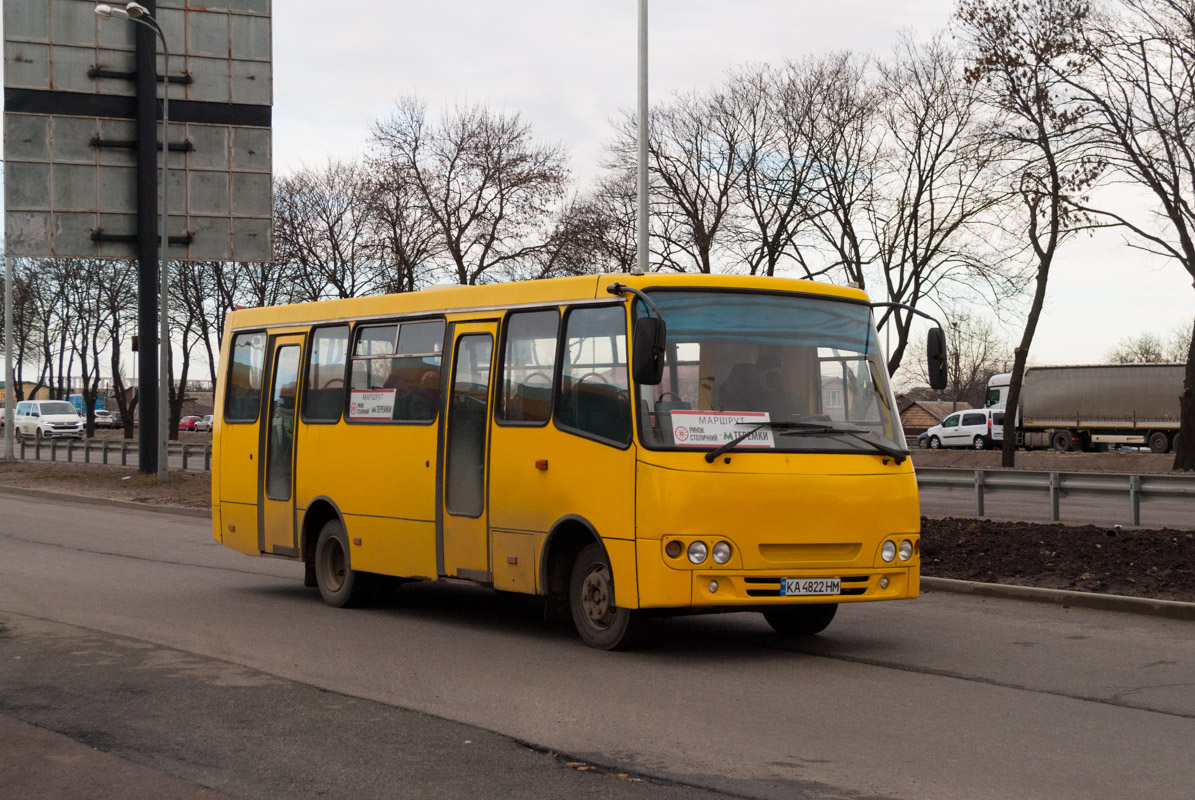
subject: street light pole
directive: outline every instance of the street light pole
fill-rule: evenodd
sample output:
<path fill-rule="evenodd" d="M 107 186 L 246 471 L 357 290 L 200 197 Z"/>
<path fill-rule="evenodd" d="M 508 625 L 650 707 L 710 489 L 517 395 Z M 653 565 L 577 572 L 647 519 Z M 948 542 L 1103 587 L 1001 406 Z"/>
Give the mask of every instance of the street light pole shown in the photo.
<path fill-rule="evenodd" d="M 163 113 L 161 151 L 161 176 L 159 226 L 160 263 L 159 268 L 159 345 L 157 443 L 158 481 L 165 482 L 168 476 L 168 399 L 170 368 L 170 345 L 168 312 L 169 280 L 167 224 L 168 219 L 169 83 L 169 50 L 164 33 L 153 15 L 142 5 L 131 1 L 123 9 L 104 4 L 96 5 L 95 13 L 103 18 L 125 19 L 152 29 L 161 42 L 163 53 Z"/>
<path fill-rule="evenodd" d="M 638 143 L 637 208 L 637 257 L 635 274 L 645 274 L 648 268 L 649 244 L 648 229 L 649 213 L 648 202 L 648 4 L 648 0 L 639 0 L 638 31 L 638 120 L 637 129 Z"/>

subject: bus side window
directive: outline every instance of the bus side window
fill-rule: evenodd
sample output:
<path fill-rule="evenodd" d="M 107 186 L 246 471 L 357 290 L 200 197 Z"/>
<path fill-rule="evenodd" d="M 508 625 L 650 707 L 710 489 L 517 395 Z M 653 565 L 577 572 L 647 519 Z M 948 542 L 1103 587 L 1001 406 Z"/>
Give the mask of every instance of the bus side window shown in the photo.
<path fill-rule="evenodd" d="M 538 311 L 511 313 L 507 320 L 503 364 L 503 383 L 498 419 L 510 422 L 544 423 L 551 418 L 551 398 L 555 367 L 559 321 L 559 314 L 555 309 Z"/>
<path fill-rule="evenodd" d="M 313 422 L 337 422 L 340 418 L 344 400 L 344 383 L 349 337 L 349 330 L 347 325 L 317 329 L 313 336 L 306 385 L 306 392 L 303 404 L 303 420 Z"/>
<path fill-rule="evenodd" d="M 566 336 L 557 423 L 560 427 L 570 429 L 621 445 L 629 444 L 631 440 L 630 394 L 627 361 L 625 308 L 621 306 L 573 309 L 566 318 Z"/>
<path fill-rule="evenodd" d="M 237 334 L 233 339 L 224 416 L 226 422 L 235 423 L 255 422 L 259 414 L 265 353 L 266 336 L 264 332 Z"/>

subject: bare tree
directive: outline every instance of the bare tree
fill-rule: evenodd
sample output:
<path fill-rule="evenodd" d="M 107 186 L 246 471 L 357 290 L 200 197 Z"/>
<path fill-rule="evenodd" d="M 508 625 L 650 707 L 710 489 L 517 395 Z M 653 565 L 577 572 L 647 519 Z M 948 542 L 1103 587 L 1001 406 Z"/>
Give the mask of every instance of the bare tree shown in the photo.
<path fill-rule="evenodd" d="M 1086 222 L 1079 209 L 1087 202 L 1083 195 L 1099 174 L 1100 161 L 1091 155 L 1084 127 L 1083 106 L 1076 102 L 1066 78 L 1085 69 L 1081 56 L 1085 49 L 1081 27 L 1091 11 L 1088 0 L 960 0 L 955 15 L 970 63 L 966 73 L 995 117 L 991 135 L 1012 149 L 1006 163 L 1023 216 L 1023 238 L 1030 246 L 1036 275 L 1033 299 L 1020 343 L 1015 350 L 1005 424 L 1002 465 L 1014 467 L 1016 445 L 1013 430 L 1023 374 L 1044 301 L 1050 270 L 1060 244 Z"/>
<path fill-rule="evenodd" d="M 13 259 L 13 328 L 11 332 L 13 347 L 15 386 L 8 389 L 18 401 L 25 399 L 23 390 L 24 370 L 27 361 L 35 356 L 38 349 L 38 324 L 35 297 L 36 289 L 32 274 L 26 267 L 27 262 L 22 259 Z M 5 340 L 10 335 L 10 331 L 3 331 Z M 0 280 L 0 291 L 4 286 L 3 280 Z"/>
<path fill-rule="evenodd" d="M 993 375 L 1012 371 L 1011 349 L 988 316 L 968 310 L 961 305 L 947 308 L 945 312 L 950 354 L 949 376 L 950 381 L 946 389 L 939 394 L 937 399 L 955 401 L 964 407 L 983 407 L 987 383 Z M 930 380 L 925 359 L 914 359 L 901 366 L 900 374 L 905 383 L 928 386 Z M 914 339 L 913 345 L 924 352 L 925 335 Z"/>
<path fill-rule="evenodd" d="M 727 229 L 733 199 L 740 180 L 743 164 L 739 152 L 744 132 L 734 115 L 734 101 L 728 92 L 718 90 L 706 96 L 695 93 L 675 96 L 670 103 L 655 107 L 649 115 L 648 158 L 649 179 L 652 186 L 653 247 L 657 248 L 658 268 L 667 271 L 711 273 L 720 262 L 720 251 L 729 244 L 730 234 Z M 617 125 L 615 141 L 611 145 L 611 157 L 617 167 L 628 170 L 634 164 L 638 128 L 635 116 L 628 111 Z"/>
<path fill-rule="evenodd" d="M 1111 363 L 1127 364 L 1136 363 L 1185 363 L 1189 342 L 1187 325 L 1181 325 L 1166 336 L 1151 332 L 1144 332 L 1121 340 L 1106 354 L 1106 360 Z"/>
<path fill-rule="evenodd" d="M 1132 245 L 1177 261 L 1195 278 L 1195 3 L 1190 0 L 1118 0 L 1122 16 L 1105 18 L 1086 28 L 1091 69 L 1081 75 L 1063 74 L 1095 111 L 1096 128 L 1115 174 L 1150 193 L 1156 202 L 1147 217 L 1102 213 L 1128 228 L 1136 237 Z M 1184 387 L 1180 403 L 1180 431 L 1174 466 L 1175 470 L 1195 470 L 1195 323 L 1188 338 Z"/>
<path fill-rule="evenodd" d="M 498 113 L 479 106 L 462 106 L 446 116 L 439 125 L 428 120 L 424 103 L 413 98 L 400 102 L 392 114 L 374 124 L 372 138 L 374 164 L 383 164 L 413 188 L 419 208 L 433 220 L 440 238 L 436 248 L 444 253 L 448 272 L 461 285 L 477 284 L 514 271 L 549 246 L 550 218 L 564 197 L 568 176 L 563 147 L 535 142 L 530 125 L 517 114 Z"/>
<path fill-rule="evenodd" d="M 878 255 L 867 236 L 867 213 L 874 204 L 882 135 L 879 114 L 882 94 L 867 74 L 867 60 L 845 51 L 816 62 L 804 85 L 816 112 L 805 143 L 807 155 L 816 165 L 818 190 L 816 202 L 820 212 L 810 219 L 827 254 L 827 266 L 832 270 L 841 270 L 847 282 L 866 289 L 866 270 Z"/>
<path fill-rule="evenodd" d="M 978 286 L 995 300 L 1014 291 L 1000 268 L 1002 259 L 986 243 L 985 228 L 990 227 L 992 213 L 1003 198 L 996 171 L 1003 143 L 985 134 L 975 84 L 964 80 L 960 60 L 942 35 L 921 46 L 906 34 L 896 47 L 892 61 L 880 63 L 883 126 L 886 131 L 873 201 L 868 208 L 868 221 L 888 299 L 915 307 L 929 296 L 972 294 Z M 888 307 L 877 320 L 880 327 L 893 326 L 897 338 L 889 354 L 888 373 L 895 374 L 905 354 L 914 313 Z"/>
<path fill-rule="evenodd" d="M 297 284 L 297 293 L 302 300 L 355 297 L 377 291 L 376 245 L 368 212 L 371 184 L 365 168 L 358 163 L 330 161 L 320 169 L 304 168 L 276 180 L 274 190 L 274 231 L 276 260 L 289 266 Z"/>
<path fill-rule="evenodd" d="M 112 390 L 121 418 L 125 438 L 133 438 L 135 413 L 139 397 L 130 397 L 129 387 L 125 383 L 121 359 L 121 352 L 126 335 L 132 329 L 137 311 L 137 288 L 138 276 L 136 263 L 131 261 L 109 261 L 106 280 L 101 284 L 98 297 L 99 307 L 106 322 L 109 347 L 109 369 L 112 382 Z"/>
<path fill-rule="evenodd" d="M 1155 334 L 1146 332 L 1135 336 L 1122 339 L 1107 355 L 1105 359 L 1111 363 L 1122 364 L 1149 363 L 1162 363 L 1167 360 L 1164 354 L 1164 344 L 1161 338 Z"/>
<path fill-rule="evenodd" d="M 568 244 L 575 252 L 564 256 L 569 263 L 590 266 L 593 271 L 632 272 L 637 262 L 637 198 L 636 177 L 633 170 L 626 168 L 614 168 L 601 177 L 592 191 L 575 199 L 571 206 L 570 216 L 573 234 Z"/>
<path fill-rule="evenodd" d="M 386 160 L 374 159 L 369 165 L 368 219 L 376 246 L 379 263 L 378 290 L 384 293 L 396 293 L 414 291 L 428 281 L 444 248 L 443 240 L 435 220 L 422 201 L 422 195 L 409 174 Z"/>
<path fill-rule="evenodd" d="M 815 202 L 817 168 L 807 149 L 818 112 L 816 92 L 810 90 L 810 79 L 817 71 L 815 62 L 789 63 L 785 69 L 762 67 L 742 70 L 731 75 L 720 110 L 730 115 L 729 122 L 739 126 L 738 169 L 740 178 L 732 197 L 731 246 L 750 274 L 773 275 L 788 262 L 795 263 L 808 278 L 814 275 L 795 242 L 818 212 Z"/>

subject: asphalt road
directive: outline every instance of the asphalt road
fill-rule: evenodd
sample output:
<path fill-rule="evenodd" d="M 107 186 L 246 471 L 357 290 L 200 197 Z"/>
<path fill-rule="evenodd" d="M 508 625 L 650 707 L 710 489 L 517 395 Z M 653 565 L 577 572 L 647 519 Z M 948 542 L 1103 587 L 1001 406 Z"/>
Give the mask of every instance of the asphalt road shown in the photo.
<path fill-rule="evenodd" d="M 784 642 L 752 614 L 676 619 L 660 624 L 645 650 L 617 655 L 586 649 L 565 625 L 543 623 L 534 602 L 481 590 L 428 584 L 405 586 L 386 607 L 345 612 L 323 606 L 292 563 L 239 556 L 212 543 L 206 520 L 65 503 L 54 505 L 0 496 L 0 715 L 65 735 L 116 756 L 237 797 L 544 796 L 843 798 L 1188 798 L 1195 781 L 1195 623 L 950 594 L 929 594 L 913 602 L 846 607 L 826 633 L 806 645 Z"/>

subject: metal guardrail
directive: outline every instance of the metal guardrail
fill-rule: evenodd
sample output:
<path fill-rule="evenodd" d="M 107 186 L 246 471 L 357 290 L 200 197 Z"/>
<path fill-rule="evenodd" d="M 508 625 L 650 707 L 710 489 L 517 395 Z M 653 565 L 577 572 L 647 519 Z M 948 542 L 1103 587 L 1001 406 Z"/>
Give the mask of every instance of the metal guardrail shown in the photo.
<path fill-rule="evenodd" d="M 1025 493 L 1049 494 L 1052 521 L 1060 521 L 1061 497 L 1105 497 L 1125 496 L 1129 505 L 1130 525 L 1140 525 L 1142 501 L 1165 499 L 1190 502 L 1195 514 L 1195 477 L 1181 476 L 1011 471 L 991 471 L 939 468 L 917 468 L 918 487 L 954 490 L 974 490 L 977 516 L 984 517 L 984 501 L 987 494 Z"/>
<path fill-rule="evenodd" d="M 20 459 L 25 460 L 43 460 L 74 462 L 79 454 L 81 463 L 91 463 L 129 465 L 129 455 L 137 456 L 138 444 L 130 440 L 108 441 L 61 439 L 49 439 L 30 442 L 22 440 L 18 445 Z M 212 450 L 211 444 L 172 443 L 167 443 L 167 456 L 181 456 L 182 469 L 199 469 L 191 464 L 192 459 L 202 458 L 203 470 L 210 471 Z"/>

